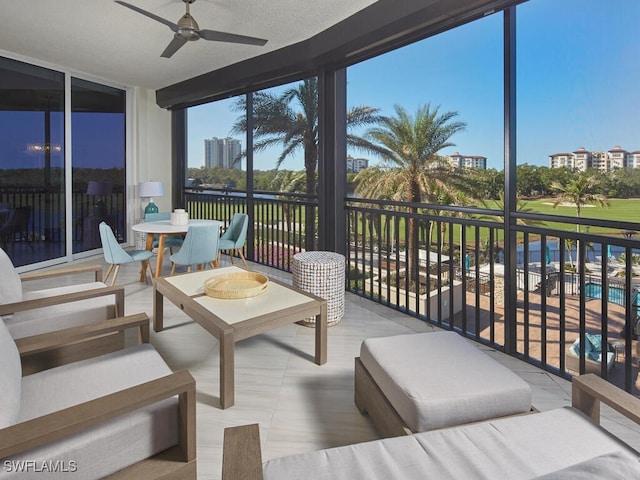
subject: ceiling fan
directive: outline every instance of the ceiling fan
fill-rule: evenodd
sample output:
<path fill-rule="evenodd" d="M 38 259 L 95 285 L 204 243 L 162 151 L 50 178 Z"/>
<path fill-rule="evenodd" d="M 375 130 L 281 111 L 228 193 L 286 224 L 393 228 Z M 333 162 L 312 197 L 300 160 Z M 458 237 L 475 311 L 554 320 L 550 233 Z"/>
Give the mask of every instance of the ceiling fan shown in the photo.
<path fill-rule="evenodd" d="M 195 41 L 201 39 L 211 41 L 215 41 L 244 44 L 261 46 L 267 43 L 265 39 L 205 29 L 200 29 L 196 21 L 191 15 L 189 11 L 189 6 L 196 0 L 183 0 L 186 7 L 186 13 L 175 23 L 126 2 L 119 0 L 115 0 L 115 2 L 161 23 L 169 27 L 174 33 L 174 38 L 165 49 L 162 53 L 160 57 L 169 58 L 174 54 L 188 41 Z"/>

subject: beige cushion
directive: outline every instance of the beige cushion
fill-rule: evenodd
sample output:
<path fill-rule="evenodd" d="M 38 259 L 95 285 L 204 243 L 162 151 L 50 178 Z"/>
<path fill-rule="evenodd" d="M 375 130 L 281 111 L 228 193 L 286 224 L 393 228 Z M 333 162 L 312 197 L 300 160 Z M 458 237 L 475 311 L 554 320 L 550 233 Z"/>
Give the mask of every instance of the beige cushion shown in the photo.
<path fill-rule="evenodd" d="M 41 298 L 45 298 L 53 296 L 100 288 L 104 288 L 108 285 L 102 282 L 88 282 L 85 283 L 66 285 L 37 290 L 29 291 L 30 290 L 23 291 L 23 300 L 31 300 Z"/>
<path fill-rule="evenodd" d="M 12 262 L 4 250 L 0 248 L 0 273 L 2 280 L 0 283 L 0 304 L 12 303 L 22 301 L 22 285 L 20 277 L 16 271 Z"/>
<path fill-rule="evenodd" d="M 504 418 L 467 425 L 364 443 L 269 460 L 264 463 L 264 480 L 283 480 L 292 479 L 317 480 L 460 479 L 529 479 L 571 466 L 598 456 L 619 452 L 637 459 L 637 454 L 576 410 L 568 407 L 545 412 Z"/>
<path fill-rule="evenodd" d="M 19 353 L 15 343 L 0 316 L 0 428 L 12 425 L 17 421 L 20 408 L 21 388 L 21 381 L 22 373 Z"/>
<path fill-rule="evenodd" d="M 45 446 L 29 451 L 7 460 L 36 460 L 40 462 L 76 462 L 78 471 L 73 474 L 62 472 L 46 475 L 46 479 L 101 478 L 177 444 L 177 398 L 172 398 Z M 99 357 L 55 368 L 24 377 L 22 392 L 22 406 L 18 420 L 23 421 L 49 413 L 172 373 L 171 371 L 151 345 L 140 345 Z M 24 474 L 12 475 L 0 468 L 0 478 L 41 479 L 43 474 L 35 472 L 30 476 Z"/>
<path fill-rule="evenodd" d="M 18 312 L 5 320 L 7 327 L 14 338 L 22 338 L 66 328 L 102 321 L 116 316 L 114 294 L 47 307 Z M 24 292 L 23 300 L 30 300 L 97 288 L 102 288 L 106 285 L 100 281 L 82 284 L 65 286 L 42 290 Z"/>
<path fill-rule="evenodd" d="M 367 339 L 362 343 L 360 355 L 361 361 L 397 412 L 413 432 L 418 432 L 497 417 L 527 412 L 531 410 L 531 389 L 527 383 L 510 370 L 480 350 L 470 342 L 454 332 L 446 331 Z"/>
<path fill-rule="evenodd" d="M 615 452 L 608 454 L 599 456 L 543 476 L 538 477 L 534 480 L 599 480 L 603 479 L 612 480 L 619 480 L 640 479 L 640 458 L 627 452 Z"/>

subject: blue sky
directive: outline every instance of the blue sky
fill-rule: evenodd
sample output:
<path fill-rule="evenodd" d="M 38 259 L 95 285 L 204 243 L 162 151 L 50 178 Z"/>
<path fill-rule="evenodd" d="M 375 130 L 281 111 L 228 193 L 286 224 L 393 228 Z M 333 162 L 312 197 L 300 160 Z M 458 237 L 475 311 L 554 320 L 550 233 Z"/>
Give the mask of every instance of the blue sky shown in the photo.
<path fill-rule="evenodd" d="M 547 165 L 550 154 L 575 150 L 583 146 L 589 150 L 607 150 L 619 145 L 629 151 L 640 150 L 640 34 L 637 27 L 640 21 L 640 0 L 616 0 L 615 5 L 599 0 L 532 0 L 518 7 L 517 28 L 518 163 Z M 503 169 L 503 137 L 502 44 L 503 14 L 497 13 L 481 20 L 348 68 L 348 106 L 368 105 L 380 108 L 383 114 L 392 115 L 394 103 L 412 112 L 421 104 L 440 105 L 441 111 L 458 111 L 458 119 L 468 124 L 466 130 L 452 139 L 456 146 L 441 152 L 445 154 L 457 151 L 465 155 L 482 155 L 488 158 L 488 167 Z M 227 136 L 237 113 L 228 111 L 232 100 L 189 109 L 189 166 L 200 167 L 204 162 L 203 138 Z M 260 153 L 256 159 L 256 169 L 273 168 L 278 151 Z M 302 162 L 299 158 L 284 162 L 283 168 L 302 169 Z M 356 156 L 366 156 L 359 152 L 349 152 Z"/>

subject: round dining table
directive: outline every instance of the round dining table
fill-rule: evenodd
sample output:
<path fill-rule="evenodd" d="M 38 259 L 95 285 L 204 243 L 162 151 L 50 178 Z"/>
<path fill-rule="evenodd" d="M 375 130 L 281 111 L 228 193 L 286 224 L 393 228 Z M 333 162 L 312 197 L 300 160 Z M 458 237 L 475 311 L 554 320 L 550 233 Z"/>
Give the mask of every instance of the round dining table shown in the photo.
<path fill-rule="evenodd" d="M 168 220 L 138 223 L 132 226 L 133 231 L 147 234 L 146 245 L 146 250 L 152 250 L 153 244 L 154 236 L 158 235 L 157 255 L 155 277 L 161 276 L 165 245 L 165 240 L 167 236 L 185 235 L 190 227 L 196 225 L 214 225 L 222 229 L 223 222 L 216 220 L 208 220 L 194 219 L 189 220 L 187 224 L 179 225 L 174 225 Z"/>

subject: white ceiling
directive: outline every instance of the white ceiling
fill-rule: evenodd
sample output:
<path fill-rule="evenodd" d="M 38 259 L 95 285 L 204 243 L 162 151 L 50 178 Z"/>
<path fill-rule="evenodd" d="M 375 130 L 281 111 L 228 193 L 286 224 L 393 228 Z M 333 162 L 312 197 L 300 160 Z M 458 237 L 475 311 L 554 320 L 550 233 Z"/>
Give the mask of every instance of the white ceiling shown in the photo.
<path fill-rule="evenodd" d="M 155 90 L 307 39 L 374 3 L 377 0 L 197 0 L 189 9 L 201 28 L 227 32 L 267 39 L 268 43 L 262 47 L 200 40 L 188 43 L 169 59 L 159 56 L 173 37 L 173 32 L 165 25 L 109 0 L 2 0 L 0 7 L 0 51 L 36 60 L 125 85 L 139 86 Z M 126 0 L 131 4 L 176 23 L 186 10 L 182 0 Z"/>

